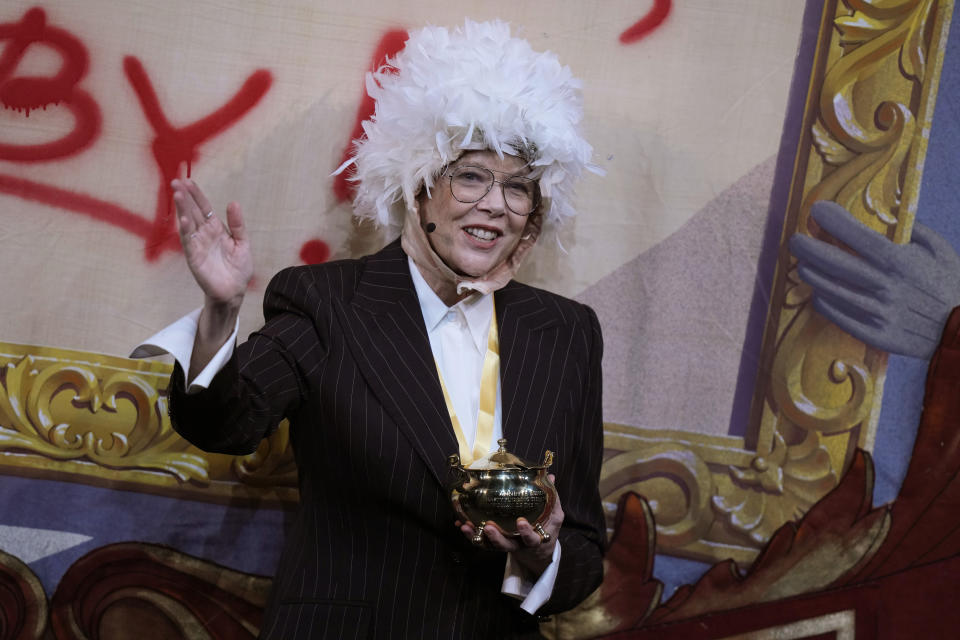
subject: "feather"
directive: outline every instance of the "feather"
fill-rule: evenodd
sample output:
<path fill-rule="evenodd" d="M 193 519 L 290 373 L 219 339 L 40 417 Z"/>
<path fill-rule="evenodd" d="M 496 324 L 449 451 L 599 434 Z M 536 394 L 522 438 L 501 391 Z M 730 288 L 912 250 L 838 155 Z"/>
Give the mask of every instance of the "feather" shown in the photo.
<path fill-rule="evenodd" d="M 374 117 L 363 123 L 364 137 L 356 142 L 354 156 L 336 171 L 341 172 L 354 161 L 358 185 L 354 214 L 399 229 L 422 184 L 429 190 L 442 169 L 467 149 L 490 149 L 499 154 L 525 155 L 538 173 L 546 211 L 546 223 L 559 224 L 573 215 L 573 185 L 585 169 L 597 173 L 600 168 L 590 163 L 592 148 L 581 135 L 582 105 L 579 82 L 552 52 L 535 52 L 526 40 L 511 36 L 509 24 L 498 20 L 478 23 L 467 19 L 463 26 L 451 30 L 431 25 L 412 32 L 405 48 L 366 78 L 366 91 L 376 102 Z"/>

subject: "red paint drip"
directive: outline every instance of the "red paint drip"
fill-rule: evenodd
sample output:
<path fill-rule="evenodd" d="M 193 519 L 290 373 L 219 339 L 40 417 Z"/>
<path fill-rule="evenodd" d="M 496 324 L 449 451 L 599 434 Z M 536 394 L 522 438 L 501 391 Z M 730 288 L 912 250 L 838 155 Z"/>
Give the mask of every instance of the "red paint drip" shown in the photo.
<path fill-rule="evenodd" d="M 160 106 L 158 97 L 141 62 L 136 57 L 128 56 L 124 58 L 124 71 L 138 98 L 142 109 L 155 134 L 151 147 L 155 161 L 161 174 L 153 225 L 145 247 L 146 260 L 154 260 L 165 250 L 175 250 L 180 246 L 173 219 L 173 199 L 169 184 L 176 177 L 182 164 L 186 164 L 188 177 L 200 144 L 230 127 L 260 101 L 272 84 L 272 76 L 267 70 L 259 70 L 250 75 L 243 85 L 229 101 L 208 116 L 182 127 L 174 127 L 166 118 Z"/>
<path fill-rule="evenodd" d="M 330 248 L 325 242 L 319 239 L 311 239 L 302 246 L 299 255 L 302 261 L 306 264 L 320 264 L 326 262 L 330 256 Z"/>
<path fill-rule="evenodd" d="M 74 129 L 63 137 L 52 142 L 29 145 L 0 143 L 0 159 L 18 162 L 37 162 L 70 156 L 90 146 L 100 133 L 101 125 L 100 109 L 91 96 L 76 86 L 89 68 L 89 56 L 81 41 L 68 31 L 47 25 L 45 12 L 38 8 L 29 9 L 20 22 L 0 24 L 0 43 L 7 41 L 0 56 L 0 102 L 5 108 L 24 113 L 28 118 L 31 110 L 44 109 L 49 105 L 61 105 L 70 110 L 74 118 Z M 35 44 L 45 44 L 57 51 L 63 62 L 54 77 L 17 77 L 13 74 L 29 47 Z"/>
<path fill-rule="evenodd" d="M 672 8 L 672 0 L 654 0 L 653 5 L 646 15 L 622 33 L 619 37 L 620 42 L 624 44 L 630 44 L 640 40 L 659 27 L 666 20 Z"/>
<path fill-rule="evenodd" d="M 394 56 L 402 50 L 409 36 L 406 30 L 389 30 L 382 36 L 371 59 L 370 70 L 375 71 L 386 63 L 387 58 Z M 364 91 L 356 113 L 355 124 L 350 136 L 350 140 L 344 148 L 341 159 L 341 163 L 345 162 L 351 157 L 355 141 L 363 136 L 363 122 L 371 118 L 375 111 L 375 101 Z M 355 194 L 355 184 L 349 180 L 354 174 L 354 168 L 350 167 L 335 177 L 333 183 L 333 190 L 338 202 L 344 202 L 351 201 Z"/>

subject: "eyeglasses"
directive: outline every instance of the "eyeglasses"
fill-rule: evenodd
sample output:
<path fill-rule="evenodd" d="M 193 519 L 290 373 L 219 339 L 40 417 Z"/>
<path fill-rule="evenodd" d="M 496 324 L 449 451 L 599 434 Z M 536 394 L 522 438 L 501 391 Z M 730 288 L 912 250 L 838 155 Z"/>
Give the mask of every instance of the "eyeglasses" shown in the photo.
<path fill-rule="evenodd" d="M 469 165 L 463 165 L 447 169 L 444 175 L 449 177 L 451 193 L 458 202 L 465 203 L 475 203 L 484 198 L 492 188 L 494 183 L 500 183 L 505 204 L 510 211 L 518 215 L 527 216 L 536 211 L 540 201 L 540 193 L 537 181 L 530 178 L 519 176 L 509 176 L 503 180 L 496 180 L 494 174 L 503 172 L 495 172 L 484 167 Z"/>

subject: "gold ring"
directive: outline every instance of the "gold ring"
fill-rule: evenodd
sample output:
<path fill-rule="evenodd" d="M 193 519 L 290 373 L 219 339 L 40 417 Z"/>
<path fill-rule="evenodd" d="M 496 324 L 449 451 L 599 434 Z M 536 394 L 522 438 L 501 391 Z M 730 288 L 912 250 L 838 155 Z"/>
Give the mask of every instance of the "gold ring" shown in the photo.
<path fill-rule="evenodd" d="M 475 534 L 472 539 L 473 544 L 479 546 L 484 546 L 486 541 L 483 535 L 484 529 L 486 525 L 486 521 L 481 521 L 480 526 L 476 529 Z"/>
<path fill-rule="evenodd" d="M 534 525 L 534 530 L 537 532 L 541 539 L 541 544 L 548 543 L 551 539 L 551 535 L 545 531 L 539 523 Z"/>

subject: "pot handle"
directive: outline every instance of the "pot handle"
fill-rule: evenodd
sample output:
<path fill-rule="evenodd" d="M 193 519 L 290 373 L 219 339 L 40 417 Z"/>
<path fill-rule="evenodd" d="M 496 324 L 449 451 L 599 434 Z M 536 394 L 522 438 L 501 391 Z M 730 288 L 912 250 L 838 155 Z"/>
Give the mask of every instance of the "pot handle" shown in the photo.
<path fill-rule="evenodd" d="M 448 462 L 450 469 L 451 487 L 459 487 L 467 481 L 468 476 L 462 465 L 458 454 L 451 454 L 448 458 Z"/>

